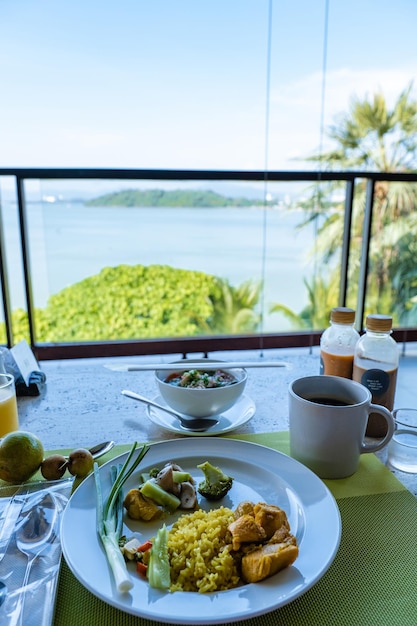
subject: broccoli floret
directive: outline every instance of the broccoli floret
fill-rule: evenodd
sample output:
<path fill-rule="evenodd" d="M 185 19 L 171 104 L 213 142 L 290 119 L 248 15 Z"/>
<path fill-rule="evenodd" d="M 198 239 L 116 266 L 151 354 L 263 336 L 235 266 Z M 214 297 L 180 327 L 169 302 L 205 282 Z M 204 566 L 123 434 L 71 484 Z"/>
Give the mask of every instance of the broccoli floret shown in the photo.
<path fill-rule="evenodd" d="M 233 478 L 227 475 L 218 467 L 213 466 L 210 462 L 206 461 L 196 467 L 202 470 L 206 479 L 198 484 L 198 492 L 204 497 L 209 500 L 221 500 L 228 492 L 232 488 Z"/>
<path fill-rule="evenodd" d="M 156 478 L 160 470 L 158 467 L 154 467 L 149 471 L 141 473 L 140 478 L 141 485 L 142 484 L 146 482 L 150 479 L 152 478 Z"/>

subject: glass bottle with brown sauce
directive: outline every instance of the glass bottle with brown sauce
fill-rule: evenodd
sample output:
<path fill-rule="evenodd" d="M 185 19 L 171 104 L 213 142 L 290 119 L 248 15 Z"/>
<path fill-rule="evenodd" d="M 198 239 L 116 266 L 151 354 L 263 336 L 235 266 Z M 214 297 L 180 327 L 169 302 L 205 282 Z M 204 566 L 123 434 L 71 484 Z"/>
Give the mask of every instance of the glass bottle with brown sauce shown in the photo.
<path fill-rule="evenodd" d="M 352 378 L 354 356 L 354 352 L 356 344 L 359 339 L 359 334 L 354 327 L 355 317 L 355 310 L 345 307 L 336 307 L 331 310 L 330 325 L 324 332 L 321 337 L 320 344 L 320 374 L 331 375 L 348 378 Z"/>
<path fill-rule="evenodd" d="M 397 344 L 391 336 L 392 328 L 392 320 L 390 316 L 373 314 L 366 317 L 366 331 L 356 345 L 353 370 L 353 380 L 358 381 L 369 389 L 372 395 L 372 403 L 384 406 L 392 411 L 394 403 L 399 357 L 399 352 Z M 371 413 L 368 420 L 366 435 L 372 437 L 382 437 L 387 433 L 386 421 L 380 416 Z"/>

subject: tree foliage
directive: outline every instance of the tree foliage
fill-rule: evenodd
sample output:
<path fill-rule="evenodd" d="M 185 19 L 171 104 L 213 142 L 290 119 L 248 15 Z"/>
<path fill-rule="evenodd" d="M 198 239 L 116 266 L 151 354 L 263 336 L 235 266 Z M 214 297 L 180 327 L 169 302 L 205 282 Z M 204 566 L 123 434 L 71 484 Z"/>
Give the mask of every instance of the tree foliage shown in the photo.
<path fill-rule="evenodd" d="M 411 99 L 412 83 L 400 95 L 390 110 L 382 91 L 376 92 L 372 96 L 361 99 L 355 96 L 351 98 L 349 111 L 336 118 L 336 124 L 332 125 L 328 131 L 328 136 L 335 142 L 335 148 L 328 152 L 310 159 L 323 162 L 327 168 L 354 169 L 361 169 L 380 172 L 409 171 L 415 169 L 417 157 L 417 102 Z"/>
<path fill-rule="evenodd" d="M 228 282 L 222 280 L 220 297 L 214 301 L 214 314 L 212 322 L 212 329 L 220 334 L 237 334 L 250 333 L 257 329 L 261 320 L 260 314 L 256 312 L 256 306 L 259 301 L 262 285 L 259 283 L 248 280 L 236 288 L 230 286 Z"/>
<path fill-rule="evenodd" d="M 417 233 L 416 213 L 417 207 L 417 184 L 376 181 L 375 186 L 371 244 L 369 252 L 369 268 L 367 289 L 366 312 L 392 313 L 395 324 L 417 325 L 417 268 L 414 243 Z M 311 161 L 320 162 L 325 169 L 374 171 L 381 172 L 415 172 L 417 168 L 417 102 L 411 99 L 411 84 L 399 96 L 393 106 L 389 107 L 381 91 L 363 99 L 352 98 L 348 112 L 338 117 L 327 133 L 335 146 L 328 152 L 310 157 Z M 304 225 L 318 219 L 320 224 L 315 248 L 316 260 L 320 275 L 319 280 L 315 276 L 309 288 L 309 305 L 292 320 L 302 326 L 309 317 L 312 328 L 318 328 L 314 324 L 320 317 L 315 311 L 316 306 L 336 306 L 338 302 L 337 282 L 340 272 L 340 261 L 344 224 L 344 203 L 333 200 L 336 191 L 344 189 L 344 182 L 332 182 L 315 185 L 303 207 L 306 215 Z M 348 304 L 355 309 L 360 266 L 366 189 L 364 182 L 357 182 L 355 190 L 355 202 L 353 210 L 348 278 Z M 331 303 L 327 298 L 318 303 L 315 296 L 318 280 L 322 291 L 327 286 L 327 292 L 332 295 Z"/>
<path fill-rule="evenodd" d="M 168 191 L 161 189 L 140 190 L 136 189 L 130 189 L 122 191 L 106 194 L 90 200 L 86 202 L 86 206 L 138 207 L 198 207 L 202 208 L 229 207 L 246 207 L 253 206 L 255 202 L 245 198 L 233 198 L 224 196 L 209 190 L 185 190 L 183 189 Z"/>
<path fill-rule="evenodd" d="M 50 297 L 46 308 L 35 311 L 36 327 L 36 340 L 40 343 L 86 341 L 101 341 L 195 336 L 211 334 L 255 332 L 259 319 L 254 310 L 258 301 L 260 286 L 249 282 L 235 288 L 223 279 L 197 271 L 192 271 L 157 265 L 121 265 L 116 267 L 105 267 L 100 273 L 68 287 Z M 13 318 L 16 341 L 27 337 L 27 317 L 25 312 L 18 310 L 13 313 Z"/>

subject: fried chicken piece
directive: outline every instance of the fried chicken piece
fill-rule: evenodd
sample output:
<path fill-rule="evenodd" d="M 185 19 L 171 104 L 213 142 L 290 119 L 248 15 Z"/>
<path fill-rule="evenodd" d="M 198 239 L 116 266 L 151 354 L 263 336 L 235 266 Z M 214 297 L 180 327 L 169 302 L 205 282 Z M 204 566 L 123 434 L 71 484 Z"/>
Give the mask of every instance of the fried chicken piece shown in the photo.
<path fill-rule="evenodd" d="M 269 543 L 262 546 L 243 556 L 241 565 L 242 569 L 242 577 L 245 582 L 250 583 L 257 582 L 275 574 L 293 563 L 298 555 L 298 547 L 292 543 L 283 542 L 285 543 Z"/>
<path fill-rule="evenodd" d="M 271 538 L 277 530 L 284 526 L 288 531 L 290 527 L 288 521 L 285 511 L 274 505 L 269 505 L 262 502 L 254 506 L 255 521 L 265 530 L 267 540 Z"/>
<path fill-rule="evenodd" d="M 232 546 L 233 550 L 240 550 L 241 544 L 246 543 L 264 541 L 266 538 L 266 534 L 263 528 L 257 523 L 252 515 L 248 514 L 242 515 L 228 526 L 228 529 L 232 536 Z"/>
<path fill-rule="evenodd" d="M 151 500 L 143 495 L 139 489 L 131 489 L 126 495 L 123 504 L 127 511 L 128 516 L 132 519 L 137 520 L 149 521 L 153 519 L 156 519 L 161 516 L 162 512 L 160 508 Z"/>
<path fill-rule="evenodd" d="M 282 526 L 277 530 L 273 534 L 269 539 L 268 543 L 274 544 L 286 542 L 291 543 L 296 543 L 295 537 L 291 534 L 286 526 Z"/>
<path fill-rule="evenodd" d="M 242 502 L 238 504 L 234 513 L 236 519 L 243 515 L 247 514 L 253 516 L 254 518 L 254 503 L 249 501 L 242 501 Z"/>

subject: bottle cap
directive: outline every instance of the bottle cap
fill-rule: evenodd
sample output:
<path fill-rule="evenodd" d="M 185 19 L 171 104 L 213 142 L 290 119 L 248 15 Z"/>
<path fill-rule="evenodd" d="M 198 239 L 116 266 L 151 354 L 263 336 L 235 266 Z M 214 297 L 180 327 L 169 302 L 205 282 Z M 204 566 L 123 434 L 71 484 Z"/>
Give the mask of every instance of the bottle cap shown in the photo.
<path fill-rule="evenodd" d="M 386 332 L 392 330 L 392 317 L 390 316 L 377 314 L 367 315 L 366 322 L 366 328 L 369 330 L 379 332 Z"/>
<path fill-rule="evenodd" d="M 355 310 L 349 308 L 343 307 L 337 307 L 332 309 L 331 314 L 331 321 L 338 324 L 353 324 L 355 320 Z"/>

